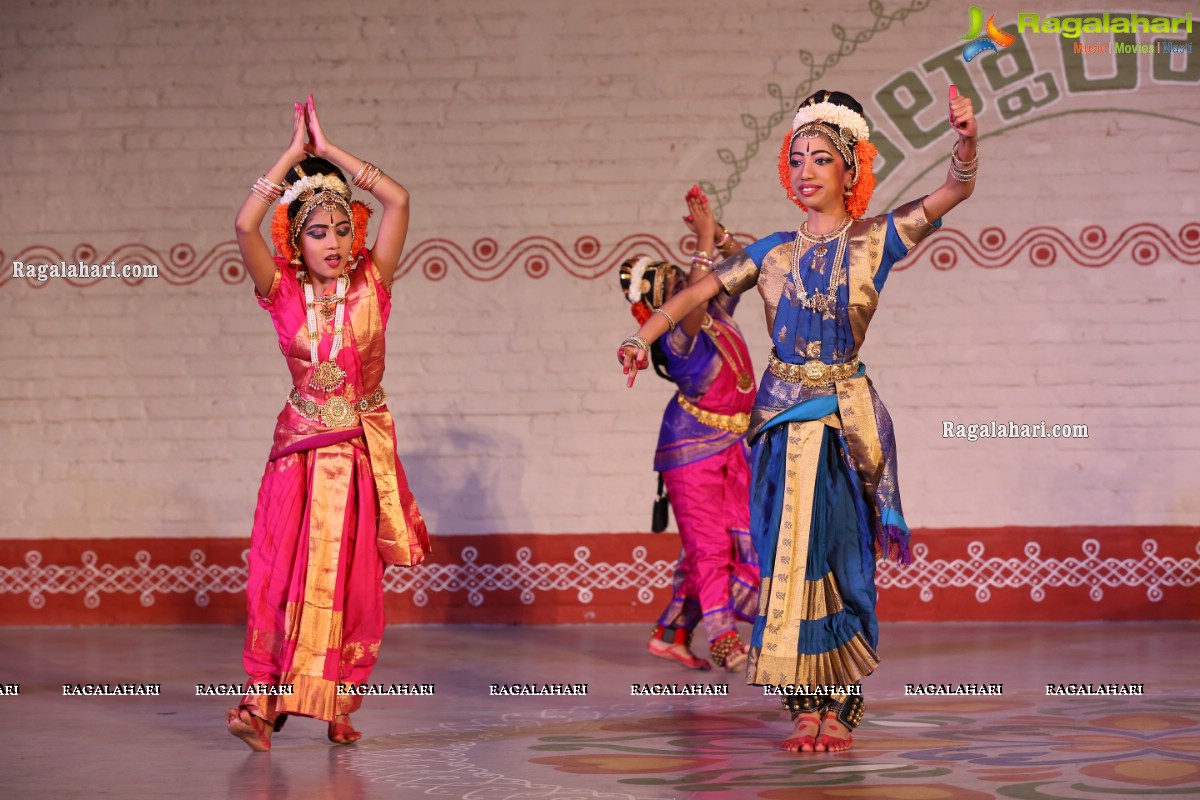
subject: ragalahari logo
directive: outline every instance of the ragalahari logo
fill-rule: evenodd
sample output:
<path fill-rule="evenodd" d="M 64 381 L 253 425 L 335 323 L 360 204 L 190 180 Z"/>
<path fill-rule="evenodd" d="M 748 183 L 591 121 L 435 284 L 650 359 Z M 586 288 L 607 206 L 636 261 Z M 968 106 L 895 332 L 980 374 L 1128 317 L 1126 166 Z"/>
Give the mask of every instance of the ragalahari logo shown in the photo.
<path fill-rule="evenodd" d="M 963 48 L 962 55 L 965 61 L 969 62 L 986 51 L 998 52 L 997 44 L 1002 48 L 1010 46 L 1015 40 L 1015 36 L 1002 30 L 995 25 L 994 14 L 988 17 L 985 25 L 983 11 L 977 7 L 970 7 L 969 12 L 969 31 L 962 39 L 971 41 Z"/>

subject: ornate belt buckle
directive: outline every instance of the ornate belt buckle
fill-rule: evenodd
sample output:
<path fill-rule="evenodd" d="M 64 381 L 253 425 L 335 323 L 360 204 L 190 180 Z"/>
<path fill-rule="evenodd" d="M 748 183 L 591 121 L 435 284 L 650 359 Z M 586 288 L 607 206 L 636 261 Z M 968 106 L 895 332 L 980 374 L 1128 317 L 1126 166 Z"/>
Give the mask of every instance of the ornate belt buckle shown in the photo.
<path fill-rule="evenodd" d="M 819 383 L 828 376 L 829 366 L 818 360 L 810 360 L 803 365 L 803 375 L 805 379 L 813 383 Z"/>
<path fill-rule="evenodd" d="M 342 397 L 336 396 L 329 399 L 325 404 L 321 412 L 321 421 L 329 427 L 343 427 L 353 424 L 355 416 L 353 406 Z"/>

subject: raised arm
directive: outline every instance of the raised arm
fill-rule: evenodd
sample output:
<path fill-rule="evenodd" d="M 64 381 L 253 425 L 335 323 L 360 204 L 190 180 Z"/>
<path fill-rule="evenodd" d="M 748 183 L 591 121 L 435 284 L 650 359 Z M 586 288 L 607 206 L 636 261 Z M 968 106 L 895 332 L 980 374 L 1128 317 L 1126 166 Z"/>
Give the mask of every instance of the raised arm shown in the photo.
<path fill-rule="evenodd" d="M 693 265 L 688 277 L 689 285 L 704 279 L 715 262 L 741 252 L 743 248 L 732 236 L 724 226 L 717 222 L 705 195 L 698 185 L 694 185 L 686 195 L 689 213 L 683 220 L 697 238 L 697 251 L 692 258 Z M 689 337 L 697 335 L 704 321 L 707 311 L 707 305 L 696 308 L 678 323 Z"/>
<path fill-rule="evenodd" d="M 261 223 L 272 205 L 257 187 L 250 193 L 237 214 L 235 221 L 235 234 L 240 253 L 253 283 L 260 295 L 266 295 L 270 290 L 275 277 L 276 265 L 269 248 L 261 233 Z M 294 114 L 292 138 L 286 150 L 262 178 L 277 187 L 281 184 L 289 169 L 305 157 L 305 141 L 306 131 L 304 106 L 296 102 L 294 106 Z"/>
<path fill-rule="evenodd" d="M 977 143 L 978 127 L 970 99 L 958 95 L 956 87 L 952 84 L 949 89 L 949 119 L 951 127 L 959 135 L 953 150 L 951 167 L 944 183 L 925 198 L 923 203 L 927 221 L 932 224 L 973 194 L 977 164 Z"/>
<path fill-rule="evenodd" d="M 304 109 L 310 141 L 308 149 L 312 154 L 326 159 L 336 165 L 360 187 L 365 187 L 381 205 L 383 209 L 374 244 L 371 248 L 371 258 L 386 284 L 390 285 L 402 254 L 408 231 L 409 219 L 409 193 L 403 186 L 382 172 L 374 177 L 378 169 L 329 142 L 320 124 L 311 93 Z"/>

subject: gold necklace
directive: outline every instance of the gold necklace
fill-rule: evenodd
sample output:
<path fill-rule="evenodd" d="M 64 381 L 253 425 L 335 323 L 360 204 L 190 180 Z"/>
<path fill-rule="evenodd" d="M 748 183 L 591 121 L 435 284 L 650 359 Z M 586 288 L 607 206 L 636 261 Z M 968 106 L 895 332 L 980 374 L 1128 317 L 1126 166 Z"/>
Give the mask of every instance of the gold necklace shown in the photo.
<path fill-rule="evenodd" d="M 847 216 L 835 230 L 827 234 L 815 235 L 808 233 L 806 220 L 797 231 L 797 237 L 793 244 L 791 272 L 800 306 L 821 314 L 825 320 L 833 320 L 836 307 L 837 290 L 842 282 L 844 269 L 843 264 L 848 241 L 847 233 L 853 219 Z M 801 239 L 818 245 L 813 249 L 813 269 L 824 275 L 825 259 L 829 249 L 824 245 L 836 238 L 837 242 L 833 267 L 826 292 L 809 295 L 801 279 L 800 265 L 802 254 Z"/>
<path fill-rule="evenodd" d="M 736 354 L 736 345 L 730 341 L 728 351 L 721 343 L 722 333 L 711 316 L 706 314 L 701 327 L 709 333 L 711 339 L 725 361 L 734 371 L 737 377 L 737 385 L 738 391 L 744 394 L 752 391 L 754 387 L 753 378 L 748 368 Z"/>
<path fill-rule="evenodd" d="M 315 303 L 319 306 L 318 311 L 326 321 L 331 320 L 334 316 L 338 304 L 345 302 L 345 298 L 334 294 L 326 296 L 314 298 Z"/>
<path fill-rule="evenodd" d="M 823 258 L 827 252 L 827 248 L 823 246 L 828 242 L 838 237 L 848 228 L 852 221 L 851 217 L 847 216 L 834 230 L 826 234 L 811 234 L 808 229 L 807 220 L 803 221 L 798 231 L 799 236 L 812 243 L 818 245 L 814 252 L 814 256 Z"/>
<path fill-rule="evenodd" d="M 343 343 L 343 331 L 345 311 L 345 300 L 350 280 L 344 275 L 338 277 L 335 286 L 335 297 L 336 317 L 334 323 L 334 336 L 328 359 L 320 362 L 318 355 L 318 345 L 320 334 L 317 327 L 316 312 L 317 301 L 314 295 L 313 285 L 305 271 L 298 275 L 303 286 L 306 304 L 306 322 L 309 342 L 312 371 L 308 384 L 311 388 L 331 393 L 342 385 L 347 373 L 335 362 Z"/>

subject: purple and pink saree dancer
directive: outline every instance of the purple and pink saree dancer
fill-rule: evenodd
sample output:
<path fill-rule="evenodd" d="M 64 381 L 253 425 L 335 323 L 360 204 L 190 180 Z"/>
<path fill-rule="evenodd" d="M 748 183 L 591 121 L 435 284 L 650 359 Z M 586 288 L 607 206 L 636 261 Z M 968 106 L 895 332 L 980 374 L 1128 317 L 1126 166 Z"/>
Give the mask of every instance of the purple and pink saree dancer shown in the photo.
<path fill-rule="evenodd" d="M 745 437 L 756 388 L 748 348 L 733 318 L 738 299 L 724 295 L 714 298 L 702 314 L 699 329 L 692 335 L 685 320 L 664 337 L 655 354 L 659 373 L 678 387 L 664 412 L 653 467 L 663 475 L 682 541 L 682 551 L 674 574 L 672 598 L 660 618 L 649 646 L 651 654 L 677 661 L 691 669 L 708 669 L 709 663 L 692 655 L 688 647 L 695 627 L 703 620 L 714 662 L 732 671 L 744 664 L 748 649 L 737 636 L 736 621 L 753 622 L 758 603 L 759 569 L 749 532 L 749 470 Z M 644 258 L 621 265 L 621 285 L 637 316 L 652 314 L 685 280 L 673 265 Z M 689 194 L 689 206 L 704 216 L 697 240 L 705 243 L 715 223 L 696 187 Z M 700 276 L 711 262 L 706 251 L 699 251 L 692 270 Z M 724 231 L 726 247 L 733 240 Z"/>

